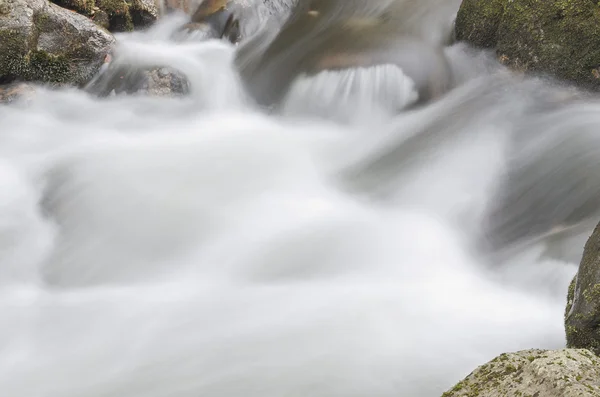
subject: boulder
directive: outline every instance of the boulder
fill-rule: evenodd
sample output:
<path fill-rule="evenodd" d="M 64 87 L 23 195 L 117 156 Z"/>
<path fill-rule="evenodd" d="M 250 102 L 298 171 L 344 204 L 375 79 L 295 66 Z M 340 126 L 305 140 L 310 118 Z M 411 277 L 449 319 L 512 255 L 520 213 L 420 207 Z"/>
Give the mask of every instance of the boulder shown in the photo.
<path fill-rule="evenodd" d="M 569 288 L 565 318 L 565 327 L 568 347 L 589 349 L 600 355 L 600 223 L 595 229 L 585 245 L 584 251 L 578 273 Z"/>
<path fill-rule="evenodd" d="M 388 0 L 384 1 L 362 0 L 351 1 L 343 0 L 301 0 L 285 24 L 272 38 L 253 40 L 237 53 L 236 62 L 248 91 L 260 105 L 277 106 L 284 100 L 295 80 L 299 77 L 317 78 L 321 72 L 363 69 L 377 70 L 378 66 L 393 65 L 414 82 L 421 102 L 439 97 L 449 89 L 452 79 L 450 67 L 443 50 L 443 43 L 429 40 L 423 33 L 422 24 L 425 10 L 435 6 L 439 2 L 430 0 L 411 1 L 407 0 Z"/>
<path fill-rule="evenodd" d="M 448 392 L 444 393 L 442 397 L 578 397 L 590 397 L 600 395 L 600 359 L 587 350 L 581 349 L 565 349 L 556 351 L 530 350 L 501 355 L 490 362 L 478 368 Z"/>
<path fill-rule="evenodd" d="M 115 41 L 112 35 L 83 16 L 60 7 L 45 0 L 0 0 L 0 83 L 7 83 L 18 80 L 83 85 L 92 78 L 104 61 Z"/>
<path fill-rule="evenodd" d="M 516 70 L 531 73 L 550 75 L 565 81 L 575 83 L 582 87 L 593 90 L 600 90 L 600 6 L 597 1 L 581 0 L 547 1 L 531 0 L 463 0 L 456 21 L 456 38 L 482 48 L 495 48 L 498 59 L 503 63 Z"/>
<path fill-rule="evenodd" d="M 50 0 L 54 3 L 60 6 L 71 10 L 88 17 L 101 26 L 114 32 L 130 31 L 140 28 L 144 28 L 151 25 L 159 18 L 161 5 L 160 0 Z"/>

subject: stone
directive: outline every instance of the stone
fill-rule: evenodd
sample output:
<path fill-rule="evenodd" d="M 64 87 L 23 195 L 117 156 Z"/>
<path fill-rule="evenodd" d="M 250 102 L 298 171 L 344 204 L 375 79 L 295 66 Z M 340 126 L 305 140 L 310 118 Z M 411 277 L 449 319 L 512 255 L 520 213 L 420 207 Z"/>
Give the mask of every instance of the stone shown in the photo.
<path fill-rule="evenodd" d="M 530 73 L 552 76 L 590 90 L 600 90 L 600 6 L 597 1 L 580 0 L 542 1 L 530 0 L 463 0 L 456 21 L 456 38 L 481 48 L 495 48 L 497 57 L 501 62 L 515 70 Z"/>
<path fill-rule="evenodd" d="M 388 64 L 395 65 L 414 82 L 419 94 L 419 101 L 426 101 L 438 97 L 447 91 L 452 81 L 451 71 L 441 43 L 430 42 L 421 35 L 422 27 L 419 22 L 424 10 L 437 4 L 427 0 L 416 2 L 405 0 L 391 0 L 374 2 L 370 0 L 303 0 L 294 10 L 289 19 L 275 36 L 252 41 L 237 53 L 236 61 L 247 89 L 260 105 L 277 106 L 286 96 L 295 79 L 302 75 L 314 76 L 324 71 L 366 68 Z"/>
<path fill-rule="evenodd" d="M 581 260 L 578 273 L 569 288 L 565 318 L 565 327 L 568 347 L 589 349 L 597 354 L 600 354 L 600 223 L 595 229 L 585 245 L 583 256 Z"/>
<path fill-rule="evenodd" d="M 555 351 L 529 350 L 501 355 L 490 362 L 478 368 L 450 390 L 441 397 L 574 397 L 593 397 L 600 396 L 600 359 L 586 349 L 564 349 Z"/>
<path fill-rule="evenodd" d="M 44 0 L 1 0 L 5 12 L 0 15 L 0 83 L 8 83 L 16 80 L 52 83 L 83 85 L 93 77 L 111 50 L 115 40 L 111 34 L 85 17 Z"/>
<path fill-rule="evenodd" d="M 134 95 L 170 97 L 178 97 L 186 95 L 190 93 L 190 87 L 186 77 L 179 72 L 167 67 L 143 68 L 131 68 L 118 62 L 109 62 L 96 77 L 86 87 L 86 91 L 91 94 L 101 97 L 124 94 L 130 95 Z"/>
<path fill-rule="evenodd" d="M 233 43 L 238 43 L 255 35 L 272 15 L 265 5 L 262 1 L 242 0 L 205 0 L 196 9 L 191 18 L 192 22 L 196 24 L 204 24 L 210 26 L 214 32 L 214 36 L 223 38 Z"/>
<path fill-rule="evenodd" d="M 160 0 L 51 0 L 53 3 L 88 17 L 101 26 L 114 32 L 130 31 L 137 29 L 146 28 L 159 19 L 161 6 Z"/>

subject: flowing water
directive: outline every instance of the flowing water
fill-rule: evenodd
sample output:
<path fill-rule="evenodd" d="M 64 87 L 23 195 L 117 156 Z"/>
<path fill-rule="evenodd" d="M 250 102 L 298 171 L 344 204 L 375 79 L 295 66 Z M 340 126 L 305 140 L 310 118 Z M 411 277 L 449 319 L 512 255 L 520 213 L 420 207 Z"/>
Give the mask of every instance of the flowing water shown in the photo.
<path fill-rule="evenodd" d="M 458 44 L 445 49 L 457 77 L 456 88 L 434 103 L 396 114 L 394 110 L 411 104 L 416 97 L 410 80 L 398 70 L 376 69 L 385 84 L 358 72 L 359 90 L 342 89 L 345 76 L 322 74 L 311 80 L 297 80 L 279 115 L 260 110 L 248 99 L 231 64 L 235 48 L 222 42 L 169 41 L 177 20 L 174 16 L 147 32 L 121 36 L 117 60 L 130 66 L 161 64 L 175 68 L 189 79 L 190 95 L 172 98 L 122 94 L 99 99 L 80 90 L 39 90 L 33 99 L 0 108 L 0 389 L 5 397 L 352 397 L 436 397 L 479 365 L 501 353 L 530 348 L 559 348 L 565 345 L 562 321 L 567 286 L 574 273 L 589 226 L 572 239 L 534 241 L 502 254 L 482 238 L 491 222 L 501 244 L 528 240 L 520 221 L 528 218 L 543 231 L 568 219 L 568 214 L 533 206 L 511 212 L 498 204 L 504 176 L 538 158 L 544 168 L 529 167 L 538 173 L 520 181 L 526 185 L 563 171 L 539 186 L 536 191 L 551 202 L 593 197 L 597 184 L 584 177 L 597 158 L 592 130 L 600 124 L 600 104 L 572 98 L 566 89 L 509 75 L 488 56 Z M 569 182 L 584 179 L 590 183 L 570 197 Z M 564 166 L 576 158 L 579 165 Z"/>

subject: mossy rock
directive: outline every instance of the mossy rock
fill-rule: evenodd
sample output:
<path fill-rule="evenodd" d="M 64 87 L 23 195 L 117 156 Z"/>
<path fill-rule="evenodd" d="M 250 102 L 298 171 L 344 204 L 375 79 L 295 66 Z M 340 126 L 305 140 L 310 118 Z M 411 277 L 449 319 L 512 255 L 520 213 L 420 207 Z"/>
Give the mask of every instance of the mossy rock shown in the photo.
<path fill-rule="evenodd" d="M 484 48 L 494 48 L 497 44 L 497 35 L 498 27 L 503 15 L 506 0 L 463 0 L 456 19 L 456 39 L 462 41 L 467 41 L 476 46 Z"/>
<path fill-rule="evenodd" d="M 587 348 L 600 355 L 600 225 L 598 225 L 586 243 L 576 280 L 570 288 L 565 316 L 565 327 L 568 347 L 581 348 Z"/>
<path fill-rule="evenodd" d="M 96 4 L 101 11 L 105 12 L 108 17 L 109 23 L 109 30 L 113 32 L 122 32 L 134 30 L 133 20 L 131 16 L 128 3 L 124 0 L 97 0 Z"/>
<path fill-rule="evenodd" d="M 113 32 L 118 32 L 133 31 L 134 29 L 147 27 L 154 23 L 159 17 L 159 0 L 50 0 L 54 3 L 60 6 L 71 10 L 88 17 L 99 25 Z"/>
<path fill-rule="evenodd" d="M 498 59 L 509 67 L 521 71 L 552 76 L 592 90 L 600 90 L 600 6 L 597 1 L 585 0 L 464 0 L 458 13 L 456 23 L 456 38 L 480 47 L 495 48 Z"/>
<path fill-rule="evenodd" d="M 0 16 L 0 84 L 16 81 L 30 81 L 59 84 L 69 84 L 82 85 L 91 79 L 104 61 L 107 54 L 111 51 L 114 39 L 109 33 L 97 26 L 87 18 L 43 0 L 10 0 L 9 12 Z"/>
<path fill-rule="evenodd" d="M 591 397 L 600 395 L 600 359 L 587 350 L 581 349 L 567 349 L 552 351 L 538 350 L 534 349 L 515 353 L 503 354 L 486 364 L 478 368 L 441 397 Z"/>

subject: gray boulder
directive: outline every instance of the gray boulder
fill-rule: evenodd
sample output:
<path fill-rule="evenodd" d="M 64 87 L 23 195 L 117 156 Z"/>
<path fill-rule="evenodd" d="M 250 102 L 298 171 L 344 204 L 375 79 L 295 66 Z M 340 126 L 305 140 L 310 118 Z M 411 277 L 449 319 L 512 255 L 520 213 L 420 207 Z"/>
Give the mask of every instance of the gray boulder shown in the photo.
<path fill-rule="evenodd" d="M 6 83 L 17 80 L 82 85 L 91 79 L 103 63 L 115 41 L 112 35 L 85 17 L 44 0 L 0 0 L 0 83 Z"/>
<path fill-rule="evenodd" d="M 578 397 L 590 397 L 600 395 L 600 359 L 590 352 L 583 349 L 566 349 L 557 351 L 529 350 L 501 355 L 490 362 L 478 368 L 448 392 L 444 393 L 442 397 Z"/>

